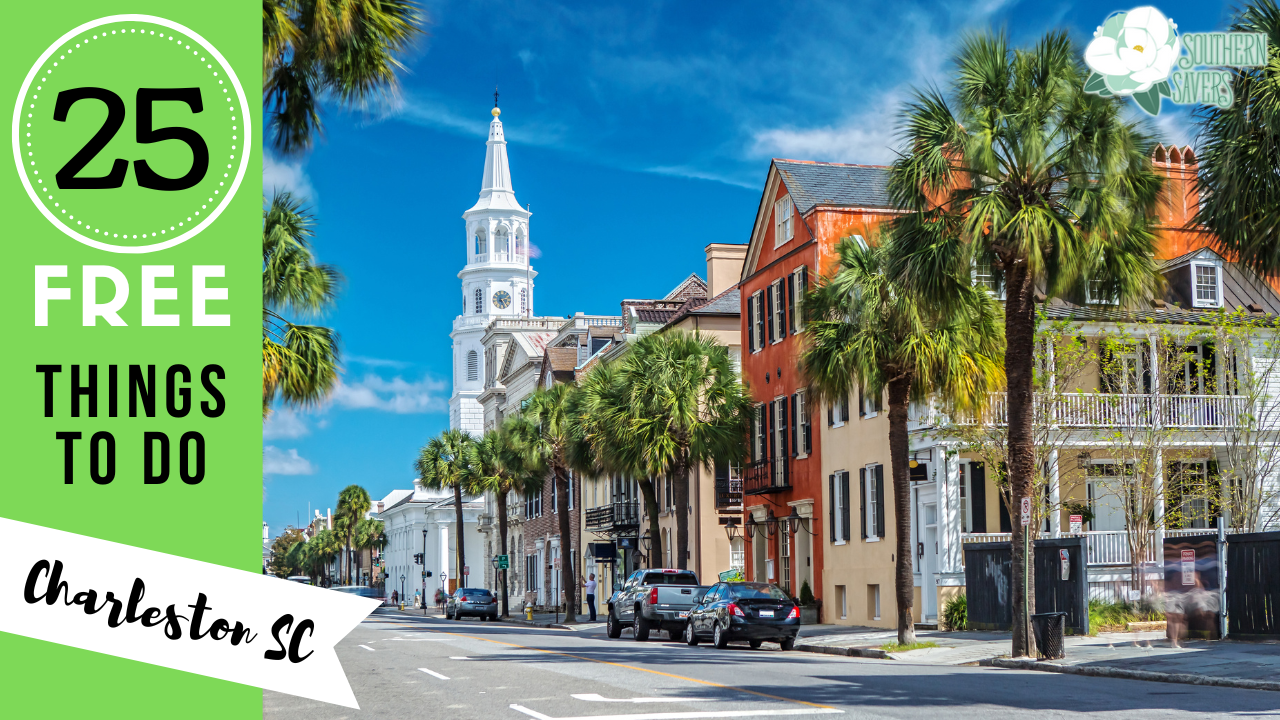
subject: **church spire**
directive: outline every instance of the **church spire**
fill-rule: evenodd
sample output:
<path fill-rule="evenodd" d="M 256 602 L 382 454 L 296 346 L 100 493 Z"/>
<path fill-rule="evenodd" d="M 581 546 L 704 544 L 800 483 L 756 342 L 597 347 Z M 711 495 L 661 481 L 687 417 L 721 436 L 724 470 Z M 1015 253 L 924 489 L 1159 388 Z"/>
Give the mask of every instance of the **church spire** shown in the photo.
<path fill-rule="evenodd" d="M 502 123 L 499 119 L 501 112 L 497 105 L 497 93 L 495 89 L 495 105 L 491 112 L 493 119 L 490 123 L 483 177 L 479 200 L 472 210 L 489 209 L 521 209 L 513 190 Z"/>

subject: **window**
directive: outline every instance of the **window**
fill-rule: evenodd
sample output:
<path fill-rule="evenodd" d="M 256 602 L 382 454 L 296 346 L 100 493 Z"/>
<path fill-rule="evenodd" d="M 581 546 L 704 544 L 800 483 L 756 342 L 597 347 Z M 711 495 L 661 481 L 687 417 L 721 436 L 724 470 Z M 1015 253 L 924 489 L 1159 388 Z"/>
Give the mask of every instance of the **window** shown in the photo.
<path fill-rule="evenodd" d="M 791 334 L 802 332 L 804 320 L 802 312 L 802 303 L 807 287 L 807 266 L 802 266 L 788 275 L 789 321 Z"/>
<path fill-rule="evenodd" d="M 847 396 L 843 396 L 828 405 L 828 425 L 831 427 L 840 427 L 850 420 L 850 412 L 848 398 Z"/>
<path fill-rule="evenodd" d="M 495 235 L 495 247 L 496 259 L 502 261 L 509 259 L 510 248 L 509 247 L 509 234 L 506 227 L 499 227 Z"/>
<path fill-rule="evenodd" d="M 859 416 L 864 419 L 876 417 L 878 413 L 882 411 L 882 393 L 865 393 L 860 387 L 859 392 L 859 401 L 860 409 Z"/>
<path fill-rule="evenodd" d="M 1096 304 L 1113 305 L 1119 303 L 1114 294 L 1108 294 L 1103 289 L 1103 280 L 1094 278 L 1089 280 L 1086 285 L 1086 304 Z"/>
<path fill-rule="evenodd" d="M 1206 263 L 1191 263 L 1193 290 L 1193 306 L 1216 308 L 1222 306 L 1221 293 L 1220 269 L 1216 264 Z"/>
<path fill-rule="evenodd" d="M 777 343 L 785 339 L 786 333 L 785 316 L 786 296 L 783 292 L 783 281 L 779 279 L 770 285 L 770 323 L 769 334 L 771 343 Z"/>
<path fill-rule="evenodd" d="M 850 513 L 849 504 L 850 484 L 849 473 L 845 471 L 838 471 L 829 476 L 829 496 L 831 500 L 829 507 L 829 521 L 831 541 L 837 545 L 842 545 L 847 543 L 849 539 L 849 525 Z"/>
<path fill-rule="evenodd" d="M 791 455 L 798 457 L 807 457 L 812 451 L 812 434 L 811 421 L 806 391 L 801 390 L 792 395 L 792 412 L 791 423 L 794 430 L 792 441 Z"/>
<path fill-rule="evenodd" d="M 869 619 L 876 621 L 881 620 L 881 608 L 880 585 L 877 584 L 873 585 L 868 585 L 868 611 Z"/>
<path fill-rule="evenodd" d="M 755 406 L 753 422 L 753 435 L 752 456 L 754 460 L 761 461 L 765 459 L 765 440 L 766 418 L 763 404 L 759 404 Z"/>
<path fill-rule="evenodd" d="M 673 486 L 674 484 L 672 479 L 668 477 L 663 480 L 663 483 L 665 487 L 665 506 L 668 510 L 672 509 L 674 505 L 673 494 Z"/>
<path fill-rule="evenodd" d="M 483 312 L 483 290 L 477 287 L 474 291 L 474 314 L 480 314 Z"/>
<path fill-rule="evenodd" d="M 785 396 L 774 400 L 770 405 L 770 427 L 769 454 L 772 459 L 785 459 L 788 453 L 788 438 L 787 401 Z M 773 462 L 773 484 L 777 487 L 785 487 L 787 483 L 787 463 L 783 461 Z"/>
<path fill-rule="evenodd" d="M 487 237 L 484 229 L 481 228 L 476 231 L 474 238 L 474 254 L 481 257 L 487 254 L 488 250 Z"/>
<path fill-rule="evenodd" d="M 758 291 L 751 296 L 748 305 L 748 327 L 750 352 L 759 352 L 765 344 L 765 326 L 763 302 L 763 291 Z"/>
<path fill-rule="evenodd" d="M 862 536 L 864 540 L 874 542 L 884 537 L 884 496 L 883 465 L 874 464 L 860 469 L 860 492 L 862 500 Z"/>
<path fill-rule="evenodd" d="M 742 537 L 735 537 L 730 540 L 730 568 L 735 568 L 740 570 L 745 567 L 745 558 L 744 541 Z"/>
<path fill-rule="evenodd" d="M 474 349 L 467 352 L 467 381 L 474 381 L 478 380 L 478 354 Z"/>
<path fill-rule="evenodd" d="M 527 288 L 521 288 L 519 293 L 520 301 L 520 311 L 523 315 L 528 312 Z"/>
<path fill-rule="evenodd" d="M 792 541 L 790 532 L 786 530 L 781 530 L 777 533 L 778 545 L 778 555 L 780 562 L 781 575 L 779 579 L 779 583 L 784 591 L 789 594 L 792 592 L 791 571 L 791 547 Z"/>
<path fill-rule="evenodd" d="M 793 239 L 794 235 L 793 229 L 794 207 L 792 200 L 788 194 L 774 204 L 774 220 L 775 248 Z"/>
<path fill-rule="evenodd" d="M 837 585 L 835 588 L 840 610 L 840 619 L 847 619 L 847 594 L 845 585 Z"/>

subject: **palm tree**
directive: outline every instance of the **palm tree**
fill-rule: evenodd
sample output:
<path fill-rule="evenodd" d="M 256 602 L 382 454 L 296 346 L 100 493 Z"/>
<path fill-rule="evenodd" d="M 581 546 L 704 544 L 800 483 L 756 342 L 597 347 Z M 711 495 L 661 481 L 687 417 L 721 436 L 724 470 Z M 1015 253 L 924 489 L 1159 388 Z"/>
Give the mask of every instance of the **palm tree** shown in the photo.
<path fill-rule="evenodd" d="M 544 476 L 550 475 L 554 483 L 555 500 L 561 541 L 561 586 L 565 599 L 565 623 L 576 623 L 577 597 L 574 570 L 573 553 L 577 548 L 572 537 L 569 512 L 571 472 L 568 453 L 575 433 L 575 405 L 578 401 L 576 384 L 562 383 L 546 388 L 540 388 L 527 398 L 524 408 L 520 414 L 521 422 L 512 425 L 523 448 L 529 468 Z"/>
<path fill-rule="evenodd" d="M 388 542 L 385 532 L 385 525 L 383 521 L 367 517 L 363 517 L 357 525 L 354 535 L 353 547 L 360 552 L 367 550 L 371 551 L 384 549 Z M 370 586 L 375 586 L 377 578 L 370 577 Z M 361 556 L 357 553 L 358 562 Z"/>
<path fill-rule="evenodd" d="M 528 467 L 517 434 L 516 424 L 521 421 L 517 415 L 508 418 L 500 428 L 486 432 L 476 444 L 476 462 L 473 469 L 477 486 L 493 493 L 497 507 L 500 547 L 500 553 L 509 557 L 508 538 L 508 500 L 511 493 L 515 492 L 526 495 L 532 492 L 541 492 L 544 474 Z M 508 571 L 503 570 L 501 583 L 502 617 L 509 617 L 509 593 L 507 579 Z"/>
<path fill-rule="evenodd" d="M 892 261 L 890 272 L 926 302 L 955 305 L 974 265 L 989 266 L 1003 281 L 1005 296 L 1006 371 L 1008 380 L 1008 471 L 1014 505 L 1031 496 L 1035 453 L 1032 423 L 1036 297 L 1091 296 L 1122 303 L 1149 296 L 1156 287 L 1154 216 L 1163 184 L 1150 165 L 1151 140 L 1134 124 L 1123 120 L 1127 110 L 1121 99 L 1083 92 L 1087 71 L 1065 33 L 1048 33 L 1030 49 L 1013 50 L 1004 34 L 971 36 L 961 43 L 949 97 L 934 89 L 919 92 L 905 108 L 900 124 L 904 150 L 889 172 L 889 192 L 896 205 L 908 212 L 894 220 L 894 238 L 905 247 Z M 1013 526 L 1014 616 L 1031 612 L 1035 600 L 1025 595 L 1022 526 Z M 1013 654 L 1031 655 L 1035 648 L 1022 623 L 1013 624 Z"/>
<path fill-rule="evenodd" d="M 804 300 L 809 340 L 799 363 L 813 390 L 829 401 L 848 397 L 860 387 L 874 397 L 888 390 L 889 441 L 897 544 L 895 585 L 898 615 L 898 643 L 914 643 L 913 586 L 908 422 L 908 403 L 937 394 L 968 410 L 982 405 L 989 390 L 1002 386 L 1001 356 L 1003 341 L 996 301 L 982 289 L 964 286 L 964 296 L 948 306 L 922 303 L 917 295 L 883 272 L 896 247 L 891 241 L 874 248 L 862 248 L 846 237 L 836 246 L 838 261 L 831 274 L 821 279 Z"/>
<path fill-rule="evenodd" d="M 1263 275 L 1274 278 L 1280 275 L 1280 180 L 1275 173 L 1280 164 L 1280 9 L 1274 0 L 1255 0 L 1238 13 L 1232 31 L 1264 33 L 1268 38 L 1268 63 L 1262 67 L 1231 69 L 1234 104 L 1226 109 L 1204 104 L 1198 112 L 1200 128 L 1200 172 L 1197 177 L 1200 201 L 1194 224 L 1209 228 L 1218 251 L 1241 261 Z"/>
<path fill-rule="evenodd" d="M 331 97 L 348 106 L 362 107 L 380 96 L 393 96 L 397 87 L 396 72 L 405 69 L 398 58 L 422 32 L 420 25 L 425 19 L 416 3 L 404 0 L 263 0 L 263 95 L 276 150 L 289 154 L 309 150 L 322 127 L 318 108 L 322 98 Z"/>
<path fill-rule="evenodd" d="M 263 417 L 267 416 L 276 398 L 295 406 L 314 406 L 327 396 L 336 382 L 339 356 L 337 333 L 328 327 L 293 323 L 284 315 L 318 316 L 333 306 L 341 276 L 334 267 L 317 263 L 310 247 L 314 220 L 289 193 L 279 193 L 264 212 L 263 242 Z"/>
<path fill-rule="evenodd" d="M 353 484 L 346 487 L 339 493 L 335 523 L 335 528 L 344 539 L 346 551 L 343 560 L 343 584 L 351 585 L 351 559 L 352 541 L 356 534 L 358 525 L 364 518 L 371 506 L 371 500 L 366 490 L 358 485 Z"/>
<path fill-rule="evenodd" d="M 326 581 L 330 580 L 328 570 L 333 559 L 342 550 L 342 540 L 333 530 L 325 529 L 320 531 L 306 543 L 306 557 L 311 569 L 310 573 L 313 577 L 323 575 Z"/>
<path fill-rule="evenodd" d="M 745 453 L 752 403 L 731 362 L 727 348 L 706 334 L 671 331 L 646 336 L 633 343 L 621 360 L 617 379 L 622 388 L 626 406 L 615 408 L 617 452 L 625 464 L 641 470 L 641 474 L 654 477 L 665 476 L 674 482 L 674 504 L 677 509 L 689 508 L 689 469 L 715 462 L 739 463 Z M 686 569 L 689 555 L 688 511 L 676 511 L 676 567 Z"/>
<path fill-rule="evenodd" d="M 594 366 L 580 381 L 574 415 L 575 430 L 569 449 L 569 464 L 584 475 L 609 476 L 616 474 L 637 479 L 648 525 L 650 544 L 646 561 L 650 568 L 659 567 L 663 549 L 659 521 L 660 510 L 655 486 L 646 469 L 636 462 L 639 453 L 625 451 L 633 438 L 626 426 L 629 403 L 628 390 L 621 381 L 621 363 L 615 361 Z"/>
<path fill-rule="evenodd" d="M 461 588 L 465 565 L 465 553 L 463 503 L 464 495 L 474 495 L 478 489 L 473 485 L 474 473 L 472 469 L 475 463 L 475 439 L 468 433 L 459 429 L 450 429 L 431 439 L 421 450 L 415 466 L 424 487 L 439 490 L 452 489 L 454 499 L 457 543 L 456 558 L 458 575 L 455 579 Z"/>

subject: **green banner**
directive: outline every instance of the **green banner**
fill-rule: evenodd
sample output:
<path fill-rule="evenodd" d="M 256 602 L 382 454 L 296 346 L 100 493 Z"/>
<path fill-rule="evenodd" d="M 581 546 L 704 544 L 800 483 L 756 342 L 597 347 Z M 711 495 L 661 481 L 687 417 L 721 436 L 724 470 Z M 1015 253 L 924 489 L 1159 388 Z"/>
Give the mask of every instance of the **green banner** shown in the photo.
<path fill-rule="evenodd" d="M 3 517 L 250 571 L 261 570 L 261 117 L 261 7 L 247 0 L 200 3 L 67 0 L 55 4 L 17 3 L 7 8 L 11 31 L 0 52 L 13 161 L 0 179 L 6 256 L 0 268 L 5 347 L 0 356 Z M 0 669 L 5 677 L 7 717 L 256 718 L 263 712 L 260 689 L 0 632 Z"/>

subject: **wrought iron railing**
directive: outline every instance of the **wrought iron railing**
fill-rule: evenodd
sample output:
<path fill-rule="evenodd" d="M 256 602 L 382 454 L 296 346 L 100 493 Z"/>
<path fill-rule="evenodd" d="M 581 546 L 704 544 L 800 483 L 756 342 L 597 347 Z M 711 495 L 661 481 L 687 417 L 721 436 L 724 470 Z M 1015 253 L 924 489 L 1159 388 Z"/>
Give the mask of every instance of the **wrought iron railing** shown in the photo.
<path fill-rule="evenodd" d="M 627 501 L 618 501 L 586 510 L 585 515 L 586 526 L 588 530 L 604 531 L 639 526 L 639 502 L 634 500 Z"/>
<path fill-rule="evenodd" d="M 773 493 L 782 491 L 791 487 L 790 466 L 790 457 L 784 456 L 761 460 L 747 465 L 743 480 L 744 494 L 749 495 Z"/>

